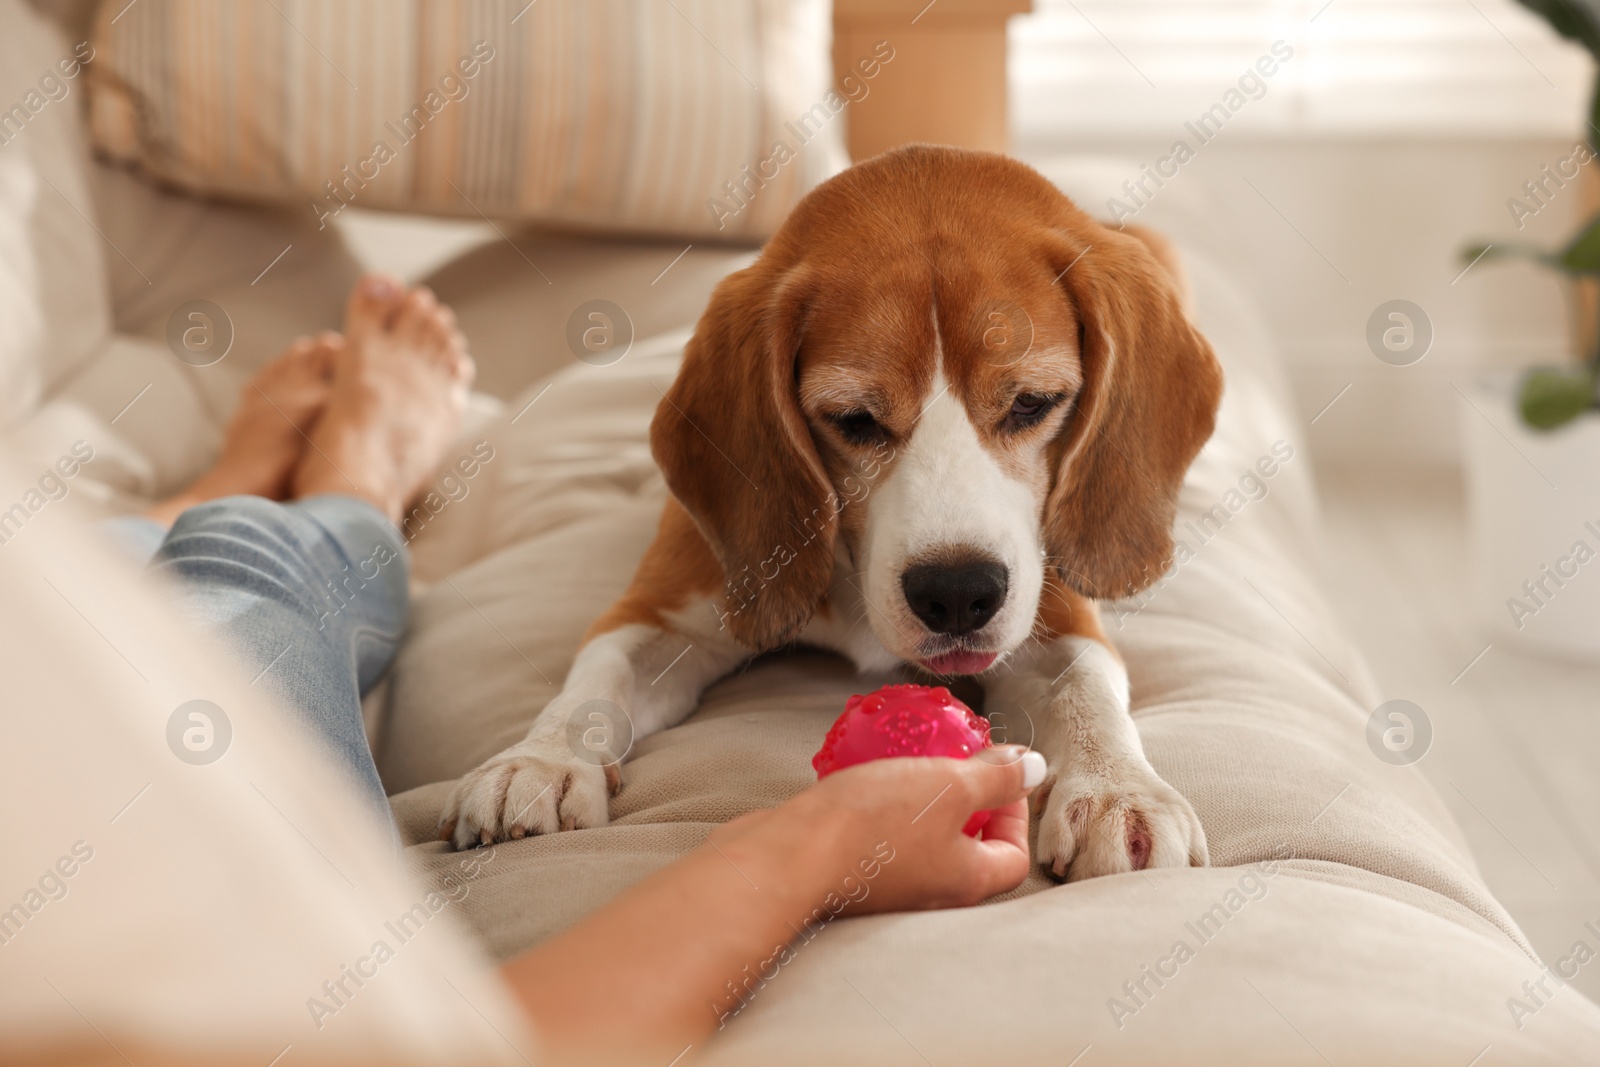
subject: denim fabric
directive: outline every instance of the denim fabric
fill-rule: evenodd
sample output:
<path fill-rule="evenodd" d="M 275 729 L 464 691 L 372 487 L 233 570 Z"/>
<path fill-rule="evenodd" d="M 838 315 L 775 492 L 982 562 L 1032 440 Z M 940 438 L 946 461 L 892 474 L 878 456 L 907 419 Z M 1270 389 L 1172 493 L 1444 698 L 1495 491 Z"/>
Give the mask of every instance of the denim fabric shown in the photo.
<path fill-rule="evenodd" d="M 328 494 L 281 505 L 253 495 L 219 499 L 183 511 L 168 533 L 150 519 L 112 519 L 108 530 L 120 545 L 149 559 L 149 565 L 174 580 L 181 609 L 193 625 L 219 635 L 236 649 L 256 683 L 269 688 L 334 750 L 391 829 L 394 823 L 364 730 L 360 698 L 383 676 L 398 646 L 407 617 L 409 560 L 401 534 L 374 506 L 351 497 Z"/>

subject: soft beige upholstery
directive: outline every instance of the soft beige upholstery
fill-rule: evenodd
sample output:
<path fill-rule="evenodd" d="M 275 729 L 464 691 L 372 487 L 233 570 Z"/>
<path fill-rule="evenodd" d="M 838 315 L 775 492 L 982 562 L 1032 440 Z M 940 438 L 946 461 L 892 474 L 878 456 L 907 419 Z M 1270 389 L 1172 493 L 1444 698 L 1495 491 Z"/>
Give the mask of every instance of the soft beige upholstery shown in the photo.
<path fill-rule="evenodd" d="M 94 227 L 82 161 L 85 151 L 77 118 L 85 75 L 71 44 L 20 0 L 0 3 L 0 431 L 25 418 L 50 390 L 90 359 L 108 337 L 110 312 L 104 286 L 84 282 L 102 278 L 109 255 Z"/>
<path fill-rule="evenodd" d="M 478 389 L 505 398 L 514 397 L 527 386 L 577 362 L 579 353 L 569 342 L 569 325 L 590 301 L 607 300 L 622 310 L 636 343 L 694 323 L 718 280 L 731 270 L 754 259 L 754 247 L 592 238 L 534 231 L 513 234 L 511 240 L 494 240 L 471 250 L 429 274 L 423 281 L 453 308 L 479 362 Z"/>

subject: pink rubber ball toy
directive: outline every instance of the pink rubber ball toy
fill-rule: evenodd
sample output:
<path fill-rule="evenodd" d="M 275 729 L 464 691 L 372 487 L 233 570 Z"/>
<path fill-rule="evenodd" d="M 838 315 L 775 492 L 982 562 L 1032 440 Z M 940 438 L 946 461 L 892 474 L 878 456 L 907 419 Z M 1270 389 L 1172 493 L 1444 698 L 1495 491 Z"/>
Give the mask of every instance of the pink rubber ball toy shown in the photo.
<path fill-rule="evenodd" d="M 945 688 L 903 684 L 886 686 L 866 695 L 853 695 L 811 761 L 820 779 L 836 771 L 868 761 L 892 757 L 945 757 L 965 759 L 992 744 L 987 721 L 975 714 Z M 975 812 L 963 828 L 966 835 L 975 837 L 991 819 L 992 811 Z"/>

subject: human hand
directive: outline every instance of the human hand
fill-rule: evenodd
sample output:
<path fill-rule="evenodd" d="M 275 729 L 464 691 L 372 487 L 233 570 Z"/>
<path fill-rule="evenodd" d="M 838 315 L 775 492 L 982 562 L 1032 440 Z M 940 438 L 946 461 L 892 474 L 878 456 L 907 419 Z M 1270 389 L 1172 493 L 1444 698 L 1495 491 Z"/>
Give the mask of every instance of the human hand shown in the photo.
<path fill-rule="evenodd" d="M 946 758 L 897 758 L 872 761 L 834 773 L 780 807 L 731 822 L 715 836 L 721 847 L 741 852 L 748 848 L 801 860 L 824 890 L 850 902 L 850 914 L 967 906 L 1019 885 L 1029 871 L 1027 794 L 1044 778 L 1044 758 L 1019 746 L 1001 746 L 962 760 Z M 974 811 L 995 811 L 979 839 L 966 836 L 962 828 Z"/>

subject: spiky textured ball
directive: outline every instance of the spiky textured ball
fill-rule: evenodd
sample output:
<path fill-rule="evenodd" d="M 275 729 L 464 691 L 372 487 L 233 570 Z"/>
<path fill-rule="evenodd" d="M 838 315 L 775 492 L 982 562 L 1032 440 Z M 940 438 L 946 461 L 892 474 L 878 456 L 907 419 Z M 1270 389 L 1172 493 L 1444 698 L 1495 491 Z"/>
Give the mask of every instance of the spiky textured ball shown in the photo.
<path fill-rule="evenodd" d="M 893 757 L 946 757 L 964 759 L 991 745 L 989 724 L 943 687 L 902 684 L 886 686 L 868 694 L 850 696 L 844 711 L 833 724 L 812 763 L 820 779 L 836 771 L 868 761 Z M 975 812 L 963 830 L 973 837 L 990 821 L 991 811 Z"/>

